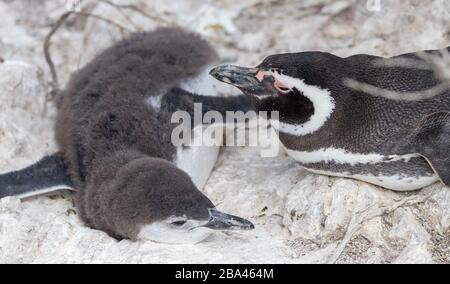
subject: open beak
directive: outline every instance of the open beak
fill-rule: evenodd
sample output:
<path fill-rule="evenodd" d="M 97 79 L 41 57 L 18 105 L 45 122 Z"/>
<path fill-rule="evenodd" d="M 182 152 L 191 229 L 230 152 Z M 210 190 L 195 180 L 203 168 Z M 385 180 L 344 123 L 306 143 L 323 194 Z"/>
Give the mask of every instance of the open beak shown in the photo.
<path fill-rule="evenodd" d="M 231 65 L 222 65 L 217 67 L 216 67 L 210 71 L 210 75 L 218 80 L 223 82 L 234 86 L 238 88 L 245 93 L 251 95 L 256 95 L 266 93 L 267 89 L 265 82 L 257 79 L 257 75 L 260 70 L 257 68 L 250 68 L 242 67 Z"/>
<path fill-rule="evenodd" d="M 208 223 L 200 227 L 205 227 L 210 229 L 219 230 L 250 230 L 256 227 L 249 221 L 239 217 L 223 213 L 214 208 L 210 208 L 212 209 L 208 209 L 210 216 Z"/>

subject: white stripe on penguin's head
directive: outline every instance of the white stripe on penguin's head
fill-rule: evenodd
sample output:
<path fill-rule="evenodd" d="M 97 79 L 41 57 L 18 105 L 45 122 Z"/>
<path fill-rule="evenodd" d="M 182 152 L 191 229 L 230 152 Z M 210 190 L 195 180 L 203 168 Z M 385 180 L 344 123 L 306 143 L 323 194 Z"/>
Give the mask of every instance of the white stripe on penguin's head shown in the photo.
<path fill-rule="evenodd" d="M 321 87 L 306 84 L 302 79 L 292 77 L 273 71 L 266 71 L 265 74 L 273 77 L 277 81 L 290 88 L 295 88 L 312 102 L 314 109 L 314 113 L 307 122 L 300 124 L 292 124 L 279 121 L 279 131 L 285 133 L 297 136 L 302 136 L 314 133 L 322 127 L 330 117 L 335 107 L 335 102 L 329 90 L 320 88 Z"/>

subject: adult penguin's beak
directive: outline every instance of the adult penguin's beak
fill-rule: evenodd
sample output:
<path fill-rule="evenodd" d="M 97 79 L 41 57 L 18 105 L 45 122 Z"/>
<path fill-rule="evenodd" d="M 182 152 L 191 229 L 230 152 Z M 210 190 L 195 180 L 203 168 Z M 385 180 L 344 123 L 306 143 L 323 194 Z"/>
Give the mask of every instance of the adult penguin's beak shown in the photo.
<path fill-rule="evenodd" d="M 245 93 L 251 95 L 256 95 L 268 92 L 267 91 L 267 87 L 265 83 L 257 78 L 257 75 L 260 70 L 257 68 L 252 68 L 242 67 L 231 65 L 223 65 L 216 67 L 210 71 L 210 75 L 218 80 L 223 82 L 234 86 L 238 88 Z"/>

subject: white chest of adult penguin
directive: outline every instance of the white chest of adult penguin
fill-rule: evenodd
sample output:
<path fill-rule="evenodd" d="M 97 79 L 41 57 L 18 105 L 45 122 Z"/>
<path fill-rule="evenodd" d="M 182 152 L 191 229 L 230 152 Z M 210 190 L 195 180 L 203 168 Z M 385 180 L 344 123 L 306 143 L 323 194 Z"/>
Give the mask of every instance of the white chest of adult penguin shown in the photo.
<path fill-rule="evenodd" d="M 63 95 L 58 111 L 55 130 L 60 151 L 23 170 L 0 175 L 0 198 L 13 195 L 31 196 L 69 187 L 76 191 L 76 205 L 80 217 L 90 227 L 101 230 L 118 239 L 149 240 L 167 243 L 196 243 L 203 240 L 214 230 L 247 230 L 253 228 L 253 224 L 247 220 L 219 212 L 213 204 L 200 190 L 205 184 L 218 155 L 218 148 L 205 146 L 176 148 L 171 141 L 171 132 L 176 125 L 171 123 L 171 114 L 179 109 L 192 114 L 194 103 L 202 103 L 204 112 L 214 110 L 224 113 L 228 111 L 245 110 L 251 107 L 250 102 L 245 96 L 219 97 L 210 96 L 221 92 L 220 85 L 227 86 L 211 78 L 208 73 L 212 63 L 217 63 L 217 56 L 211 46 L 197 35 L 175 28 L 162 28 L 155 31 L 135 34 L 102 52 L 90 63 L 73 75 Z"/>
<path fill-rule="evenodd" d="M 269 56 L 255 68 L 248 68 L 226 65 L 211 70 L 211 75 L 222 81 L 235 86 L 251 97 L 257 111 L 279 111 L 278 137 L 289 155 L 310 171 L 321 174 L 358 179 L 390 189 L 398 191 L 416 190 L 440 180 L 450 186 L 450 92 L 448 84 L 442 83 L 438 73 L 427 58 L 431 55 L 439 56 L 441 51 L 427 51 L 423 53 L 406 54 L 391 58 L 382 58 L 363 54 L 344 58 L 321 52 L 307 52 Z"/>

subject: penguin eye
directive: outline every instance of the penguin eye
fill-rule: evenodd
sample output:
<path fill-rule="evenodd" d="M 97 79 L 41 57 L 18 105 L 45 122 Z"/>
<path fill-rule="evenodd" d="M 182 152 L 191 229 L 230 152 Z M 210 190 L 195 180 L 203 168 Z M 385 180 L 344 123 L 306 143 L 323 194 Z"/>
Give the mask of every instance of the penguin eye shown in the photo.
<path fill-rule="evenodd" d="M 181 226 L 185 224 L 186 224 L 187 221 L 185 220 L 177 220 L 179 221 L 175 221 L 171 223 L 172 225 L 177 226 Z"/>

